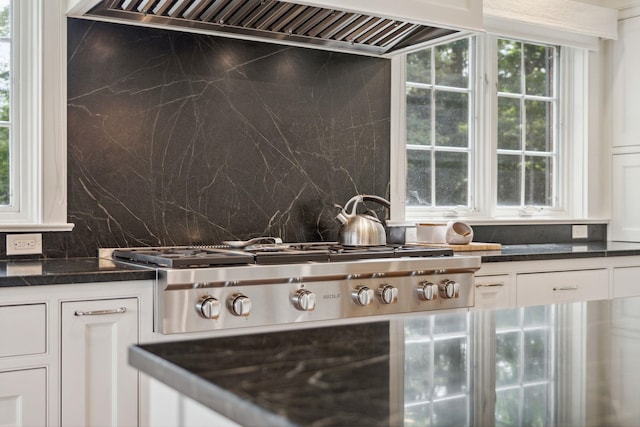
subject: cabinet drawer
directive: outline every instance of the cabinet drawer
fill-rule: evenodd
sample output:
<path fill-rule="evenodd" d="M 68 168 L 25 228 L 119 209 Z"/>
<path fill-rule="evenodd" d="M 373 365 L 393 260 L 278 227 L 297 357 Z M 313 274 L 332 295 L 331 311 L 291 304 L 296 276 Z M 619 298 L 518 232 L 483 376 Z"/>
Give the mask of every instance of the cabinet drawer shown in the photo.
<path fill-rule="evenodd" d="M 0 306 L 0 357 L 17 356 L 35 354 L 40 354 L 46 352 L 46 306 L 43 302 L 39 304 L 17 305 L 12 305 Z"/>
<path fill-rule="evenodd" d="M 509 281 L 510 279 L 509 275 L 497 275 L 493 276 L 479 276 L 475 278 L 475 309 L 480 310 L 488 309 L 507 308 L 511 307 L 511 290 Z"/>
<path fill-rule="evenodd" d="M 517 274 L 516 299 L 518 306 L 522 306 L 585 301 L 603 299 L 608 299 L 608 271 L 604 269 L 597 269 L 593 270 L 584 270 L 538 273 Z"/>

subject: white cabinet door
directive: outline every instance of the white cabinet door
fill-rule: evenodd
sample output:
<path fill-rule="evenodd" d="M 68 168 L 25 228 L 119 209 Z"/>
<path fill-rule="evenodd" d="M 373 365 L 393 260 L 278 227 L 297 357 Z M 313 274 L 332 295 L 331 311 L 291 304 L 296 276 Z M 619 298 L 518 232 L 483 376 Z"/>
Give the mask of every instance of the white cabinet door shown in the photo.
<path fill-rule="evenodd" d="M 6 427 L 35 426 L 47 426 L 46 401 L 46 368 L 38 368 L 3 372 L 0 372 L 0 426 Z"/>
<path fill-rule="evenodd" d="M 62 302 L 61 315 L 61 409 L 62 425 L 66 427 L 119 426 L 138 426 L 138 372 L 127 364 L 127 347 L 138 342 L 138 298 L 119 299 L 67 302 Z"/>
<path fill-rule="evenodd" d="M 475 279 L 475 302 L 474 309 L 483 310 L 514 307 L 515 305 L 511 300 L 511 292 L 510 275 L 495 275 L 493 276 L 477 276 Z"/>
<path fill-rule="evenodd" d="M 613 155 L 612 170 L 613 197 L 612 214 L 612 239 L 616 241 L 640 241 L 640 197 L 638 197 L 638 183 L 640 183 L 640 154 L 619 154 Z M 640 131 L 638 137 L 640 143 Z"/>
<path fill-rule="evenodd" d="M 40 354 L 46 353 L 46 336 L 47 332 L 46 323 L 46 305 L 43 303 L 35 304 L 21 304 L 0 306 L 0 357 L 7 357 Z"/>
<path fill-rule="evenodd" d="M 613 147 L 640 146 L 640 121 L 638 117 L 640 110 L 640 100 L 637 95 L 640 91 L 640 79 L 638 79 L 638 69 L 640 69 L 640 49 L 638 49 L 638 40 L 640 40 L 640 16 L 620 21 L 618 28 L 618 40 L 614 41 L 613 66 L 613 143 Z"/>

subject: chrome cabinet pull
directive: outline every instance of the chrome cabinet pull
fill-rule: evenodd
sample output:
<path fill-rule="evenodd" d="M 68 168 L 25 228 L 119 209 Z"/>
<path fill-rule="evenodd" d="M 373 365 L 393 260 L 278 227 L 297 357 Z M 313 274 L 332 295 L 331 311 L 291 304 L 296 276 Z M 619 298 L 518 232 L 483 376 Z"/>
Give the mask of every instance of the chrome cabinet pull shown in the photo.
<path fill-rule="evenodd" d="M 127 311 L 126 307 L 120 307 L 120 308 L 108 310 L 83 311 L 76 310 L 74 313 L 75 316 L 96 315 L 104 315 L 113 314 L 124 313 Z"/>
<path fill-rule="evenodd" d="M 576 286 L 568 286 L 564 287 L 555 287 L 554 286 L 553 291 L 573 291 L 578 290 L 578 287 Z"/>
<path fill-rule="evenodd" d="M 488 287 L 502 287 L 504 286 L 504 282 L 498 282 L 496 283 L 479 283 L 475 285 L 477 287 L 475 288 Z"/>

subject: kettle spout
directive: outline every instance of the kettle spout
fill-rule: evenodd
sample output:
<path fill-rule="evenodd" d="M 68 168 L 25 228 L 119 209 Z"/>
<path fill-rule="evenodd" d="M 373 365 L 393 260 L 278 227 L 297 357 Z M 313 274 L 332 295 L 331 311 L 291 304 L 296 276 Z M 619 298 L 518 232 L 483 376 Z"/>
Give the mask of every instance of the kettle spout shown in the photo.
<path fill-rule="evenodd" d="M 335 218 L 343 225 L 347 223 L 348 221 L 347 215 L 343 207 L 339 205 L 336 204 L 333 206 L 341 210 Z"/>
<path fill-rule="evenodd" d="M 342 224 L 344 225 L 345 224 L 348 222 L 347 216 L 342 212 L 340 212 L 335 218 Z"/>

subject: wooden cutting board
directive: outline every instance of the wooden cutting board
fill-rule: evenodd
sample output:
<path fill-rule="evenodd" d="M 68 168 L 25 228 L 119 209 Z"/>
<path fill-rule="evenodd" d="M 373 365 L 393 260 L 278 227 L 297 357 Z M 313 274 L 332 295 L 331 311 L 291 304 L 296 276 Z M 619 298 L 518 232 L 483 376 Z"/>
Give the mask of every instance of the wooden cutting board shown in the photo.
<path fill-rule="evenodd" d="M 492 243 L 472 242 L 468 244 L 456 245 L 449 244 L 427 243 L 410 243 L 414 245 L 434 247 L 451 248 L 454 252 L 471 251 L 480 251 L 501 250 L 502 245 L 498 243 Z"/>

